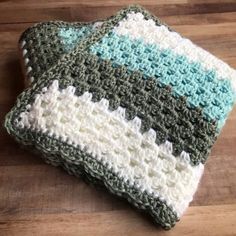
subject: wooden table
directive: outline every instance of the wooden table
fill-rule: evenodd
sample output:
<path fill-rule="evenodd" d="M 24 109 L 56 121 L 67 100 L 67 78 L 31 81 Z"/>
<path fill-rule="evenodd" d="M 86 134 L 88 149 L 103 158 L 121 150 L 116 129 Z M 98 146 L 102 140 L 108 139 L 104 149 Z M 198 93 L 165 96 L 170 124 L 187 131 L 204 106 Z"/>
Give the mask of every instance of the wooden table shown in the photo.
<path fill-rule="evenodd" d="M 10 138 L 2 127 L 0 135 L 0 235 L 105 235 L 186 235 L 212 235 L 217 236 L 236 235 L 236 108 L 231 114 L 221 134 L 212 151 L 211 156 L 206 166 L 204 175 L 194 200 L 182 219 L 172 231 L 164 231 L 155 227 L 148 219 L 134 210 L 125 202 L 112 196 L 107 193 L 86 184 L 82 180 L 66 174 L 63 170 L 47 165 L 38 157 L 23 150 Z M 17 0 L 11 1 L 3 0 L 0 4 L 0 117 L 1 121 L 12 106 L 17 96 L 23 89 L 23 80 L 17 53 L 17 41 L 21 32 L 35 22 L 59 19 L 71 21 L 87 21 L 106 17 L 132 1 L 127 0 L 111 1 L 69 0 L 48 1 L 36 0 Z M 227 62 L 236 69 L 236 1 L 230 0 L 159 0 L 149 0 L 147 1 L 135 1 L 142 4 L 165 21 L 177 31 L 188 37 L 201 46 Z"/>

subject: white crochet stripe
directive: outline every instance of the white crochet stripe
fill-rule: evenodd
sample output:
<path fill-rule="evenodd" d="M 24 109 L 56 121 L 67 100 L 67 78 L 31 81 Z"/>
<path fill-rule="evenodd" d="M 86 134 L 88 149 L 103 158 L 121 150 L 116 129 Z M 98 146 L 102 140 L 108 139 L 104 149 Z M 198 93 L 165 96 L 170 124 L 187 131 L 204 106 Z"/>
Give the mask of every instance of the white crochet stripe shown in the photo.
<path fill-rule="evenodd" d="M 35 100 L 32 105 L 27 105 L 25 112 L 21 113 L 16 122 L 18 127 L 46 133 L 83 150 L 102 162 L 107 164 L 115 173 L 125 181 L 129 180 L 129 184 L 134 185 L 140 189 L 154 195 L 167 203 L 176 212 L 178 216 L 181 216 L 191 200 L 196 190 L 204 168 L 202 164 L 195 166 L 191 166 L 188 154 L 184 152 L 178 157 L 172 156 L 172 145 L 168 142 L 159 146 L 155 143 L 156 137 L 155 131 L 151 129 L 145 133 L 140 133 L 141 120 L 137 117 L 130 121 L 125 120 L 125 109 L 120 107 L 113 112 L 108 109 L 108 102 L 105 98 L 98 102 L 91 101 L 92 94 L 85 92 L 81 97 L 74 94 L 76 88 L 71 86 L 63 90 L 59 90 L 58 81 L 53 81 L 52 85 L 47 88 L 44 88 L 41 94 L 36 95 Z"/>
<path fill-rule="evenodd" d="M 184 38 L 178 33 L 169 31 L 167 27 L 163 25 L 159 26 L 155 24 L 155 23 L 152 19 L 146 20 L 141 13 L 129 13 L 126 18 L 120 21 L 117 27 L 114 28 L 114 32 L 119 35 L 128 35 L 132 39 L 142 39 L 145 43 L 152 44 L 156 44 L 162 49 L 169 49 L 173 50 L 176 54 L 180 55 L 184 55 L 191 61 L 196 62 L 200 62 L 203 67 L 210 70 L 214 69 L 217 73 L 219 79 L 227 78 L 231 80 L 232 86 L 236 91 L 236 71 L 227 64 L 221 60 L 217 58 L 205 50 L 199 47 L 193 43 L 188 39 Z"/>

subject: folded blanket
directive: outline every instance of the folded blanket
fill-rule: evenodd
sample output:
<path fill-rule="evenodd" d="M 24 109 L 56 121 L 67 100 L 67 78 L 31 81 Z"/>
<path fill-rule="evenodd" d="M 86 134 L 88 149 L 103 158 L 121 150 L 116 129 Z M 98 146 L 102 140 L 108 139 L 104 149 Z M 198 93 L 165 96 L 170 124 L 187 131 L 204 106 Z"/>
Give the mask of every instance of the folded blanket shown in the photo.
<path fill-rule="evenodd" d="M 130 7 L 119 12 L 114 16 L 104 22 L 100 28 L 82 39 L 75 48 L 64 56 L 18 97 L 17 103 L 6 117 L 5 125 L 9 133 L 15 137 L 20 143 L 37 149 L 47 158 L 54 158 L 66 168 L 81 172 L 105 185 L 109 191 L 128 200 L 136 207 L 150 214 L 156 222 L 166 229 L 173 227 L 186 209 L 193 197 L 204 169 L 204 164 L 215 141 L 235 101 L 236 72 L 223 62 L 173 31 L 156 17 L 139 7 Z"/>

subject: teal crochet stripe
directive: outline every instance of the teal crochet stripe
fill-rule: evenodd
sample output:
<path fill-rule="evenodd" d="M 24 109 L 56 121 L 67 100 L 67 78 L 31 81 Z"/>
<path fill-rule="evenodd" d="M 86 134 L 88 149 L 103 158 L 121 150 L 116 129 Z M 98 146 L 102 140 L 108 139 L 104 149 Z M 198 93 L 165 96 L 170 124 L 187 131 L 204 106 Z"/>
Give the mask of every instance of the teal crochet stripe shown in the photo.
<path fill-rule="evenodd" d="M 61 38 L 64 48 L 67 52 L 73 49 L 78 43 L 81 39 L 87 36 L 93 32 L 93 27 L 92 25 L 88 25 L 81 28 L 70 27 L 66 27 L 59 29 L 59 31 L 58 36 Z"/>
<path fill-rule="evenodd" d="M 129 70 L 134 71 L 138 70 L 144 73 L 148 77 L 152 77 L 159 78 L 160 82 L 166 85 L 172 85 L 175 96 L 186 96 L 188 102 L 191 107 L 201 107 L 206 118 L 217 120 L 217 125 L 219 129 L 224 125 L 227 115 L 231 109 L 235 99 L 235 93 L 232 88 L 229 80 L 225 79 L 219 79 L 214 71 L 207 70 L 203 69 L 200 63 L 195 63 L 191 62 L 184 56 L 180 56 L 170 50 L 166 50 L 161 49 L 156 45 L 143 43 L 143 40 L 133 40 L 126 36 L 120 36 L 112 32 L 110 32 L 97 43 L 90 47 L 91 52 L 106 60 L 112 60 L 114 64 L 125 65 Z"/>

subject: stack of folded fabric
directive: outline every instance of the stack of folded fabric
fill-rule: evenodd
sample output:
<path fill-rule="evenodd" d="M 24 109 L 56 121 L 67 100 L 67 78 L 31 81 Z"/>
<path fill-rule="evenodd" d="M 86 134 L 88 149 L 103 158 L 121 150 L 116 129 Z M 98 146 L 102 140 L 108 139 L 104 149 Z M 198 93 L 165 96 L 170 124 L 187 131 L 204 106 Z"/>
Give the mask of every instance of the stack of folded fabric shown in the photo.
<path fill-rule="evenodd" d="M 225 63 L 172 30 L 155 16 L 138 6 L 132 6 L 120 11 L 115 15 L 106 20 L 89 24 L 56 22 L 41 23 L 25 31 L 20 40 L 20 49 L 28 87 L 18 98 L 16 104 L 6 116 L 5 125 L 7 130 L 17 141 L 25 146 L 38 151 L 45 160 L 51 164 L 61 166 L 74 175 L 85 175 L 92 182 L 103 184 L 111 193 L 126 199 L 137 208 L 151 215 L 156 223 L 168 230 L 175 225 L 190 203 L 196 190 L 204 168 L 204 164 L 215 141 L 221 130 L 236 99 L 236 71 Z"/>

